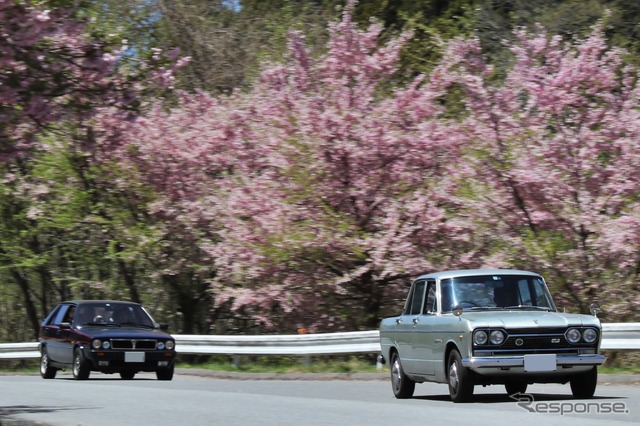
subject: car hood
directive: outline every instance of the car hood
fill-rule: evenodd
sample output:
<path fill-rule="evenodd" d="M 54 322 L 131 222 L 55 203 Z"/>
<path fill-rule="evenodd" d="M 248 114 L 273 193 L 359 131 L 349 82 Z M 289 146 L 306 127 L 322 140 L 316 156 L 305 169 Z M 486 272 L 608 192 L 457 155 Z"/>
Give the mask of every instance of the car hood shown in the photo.
<path fill-rule="evenodd" d="M 469 322 L 472 328 L 481 327 L 506 328 L 512 329 L 517 328 L 554 327 L 583 326 L 590 325 L 600 327 L 600 321 L 596 317 L 588 315 L 538 311 L 484 311 L 480 312 L 463 312 L 460 318 L 464 321 Z"/>
<path fill-rule="evenodd" d="M 106 326 L 86 326 L 77 329 L 81 333 L 95 338 L 99 338 L 103 339 L 107 338 L 114 339 L 124 338 L 137 339 L 147 339 L 172 338 L 169 334 L 159 329 L 150 329 L 139 327 L 128 327 Z"/>

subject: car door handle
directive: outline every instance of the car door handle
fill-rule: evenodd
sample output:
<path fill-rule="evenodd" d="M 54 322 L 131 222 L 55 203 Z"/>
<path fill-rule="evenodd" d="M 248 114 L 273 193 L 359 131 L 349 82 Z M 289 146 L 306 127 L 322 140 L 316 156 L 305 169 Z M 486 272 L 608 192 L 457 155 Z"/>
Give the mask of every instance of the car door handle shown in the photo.
<path fill-rule="evenodd" d="M 419 320 L 419 319 L 417 316 L 415 319 L 414 317 L 412 321 L 414 325 L 417 324 L 418 324 Z"/>
<path fill-rule="evenodd" d="M 435 339 L 434 342 L 436 344 L 440 344 L 444 341 L 441 339 Z"/>

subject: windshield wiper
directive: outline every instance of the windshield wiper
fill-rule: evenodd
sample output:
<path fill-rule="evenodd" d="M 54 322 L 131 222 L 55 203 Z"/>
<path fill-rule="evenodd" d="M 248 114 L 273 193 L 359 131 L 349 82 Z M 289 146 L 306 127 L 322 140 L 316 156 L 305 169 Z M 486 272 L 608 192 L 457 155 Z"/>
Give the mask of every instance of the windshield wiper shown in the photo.
<path fill-rule="evenodd" d="M 149 325 L 132 322 L 122 322 L 118 324 L 121 326 L 129 326 L 145 328 L 153 329 L 154 327 Z"/>
<path fill-rule="evenodd" d="M 116 323 L 104 322 L 88 322 L 81 325 L 100 326 L 115 326 L 120 327 L 120 325 Z"/>
<path fill-rule="evenodd" d="M 483 306 L 476 306 L 472 307 L 463 309 L 466 310 L 471 310 L 469 311 L 478 310 L 501 310 L 505 309 L 501 307 Z"/>
<path fill-rule="evenodd" d="M 525 310 L 530 309 L 537 310 L 550 311 L 549 307 L 538 306 L 528 305 L 516 305 L 512 306 L 504 307 L 503 309 L 507 310 L 520 309 Z"/>

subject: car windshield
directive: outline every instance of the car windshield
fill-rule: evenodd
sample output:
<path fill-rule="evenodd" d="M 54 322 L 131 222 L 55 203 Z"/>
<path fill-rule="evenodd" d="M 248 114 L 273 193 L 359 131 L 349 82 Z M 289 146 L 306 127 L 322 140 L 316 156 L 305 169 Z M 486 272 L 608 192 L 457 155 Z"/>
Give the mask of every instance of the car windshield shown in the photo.
<path fill-rule="evenodd" d="M 96 302 L 94 303 L 84 303 L 79 305 L 76 310 L 73 320 L 75 324 L 81 326 L 88 325 L 136 326 L 150 328 L 155 328 L 155 323 L 148 313 L 140 305 L 114 302 Z"/>
<path fill-rule="evenodd" d="M 556 310 L 543 279 L 537 276 L 519 275 L 483 275 L 479 276 L 468 276 L 441 280 L 443 312 L 451 312 L 455 306 L 460 306 L 466 310 L 498 310 L 511 309 L 534 310 Z"/>

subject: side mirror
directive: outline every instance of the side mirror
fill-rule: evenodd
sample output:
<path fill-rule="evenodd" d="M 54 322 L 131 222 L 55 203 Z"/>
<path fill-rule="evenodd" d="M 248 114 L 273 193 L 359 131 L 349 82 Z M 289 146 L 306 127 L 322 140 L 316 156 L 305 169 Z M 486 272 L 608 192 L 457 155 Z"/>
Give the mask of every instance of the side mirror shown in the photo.
<path fill-rule="evenodd" d="M 60 329 L 69 329 L 71 328 L 71 324 L 68 322 L 61 322 L 59 325 Z"/>
<path fill-rule="evenodd" d="M 462 315 L 463 311 L 463 309 L 461 305 L 457 305 L 453 308 L 452 313 L 455 315 L 453 316 L 459 317 Z"/>
<path fill-rule="evenodd" d="M 601 311 L 601 308 L 599 304 L 596 302 L 595 302 L 591 304 L 589 308 L 590 311 L 593 316 L 597 317 L 598 313 L 602 312 Z"/>

